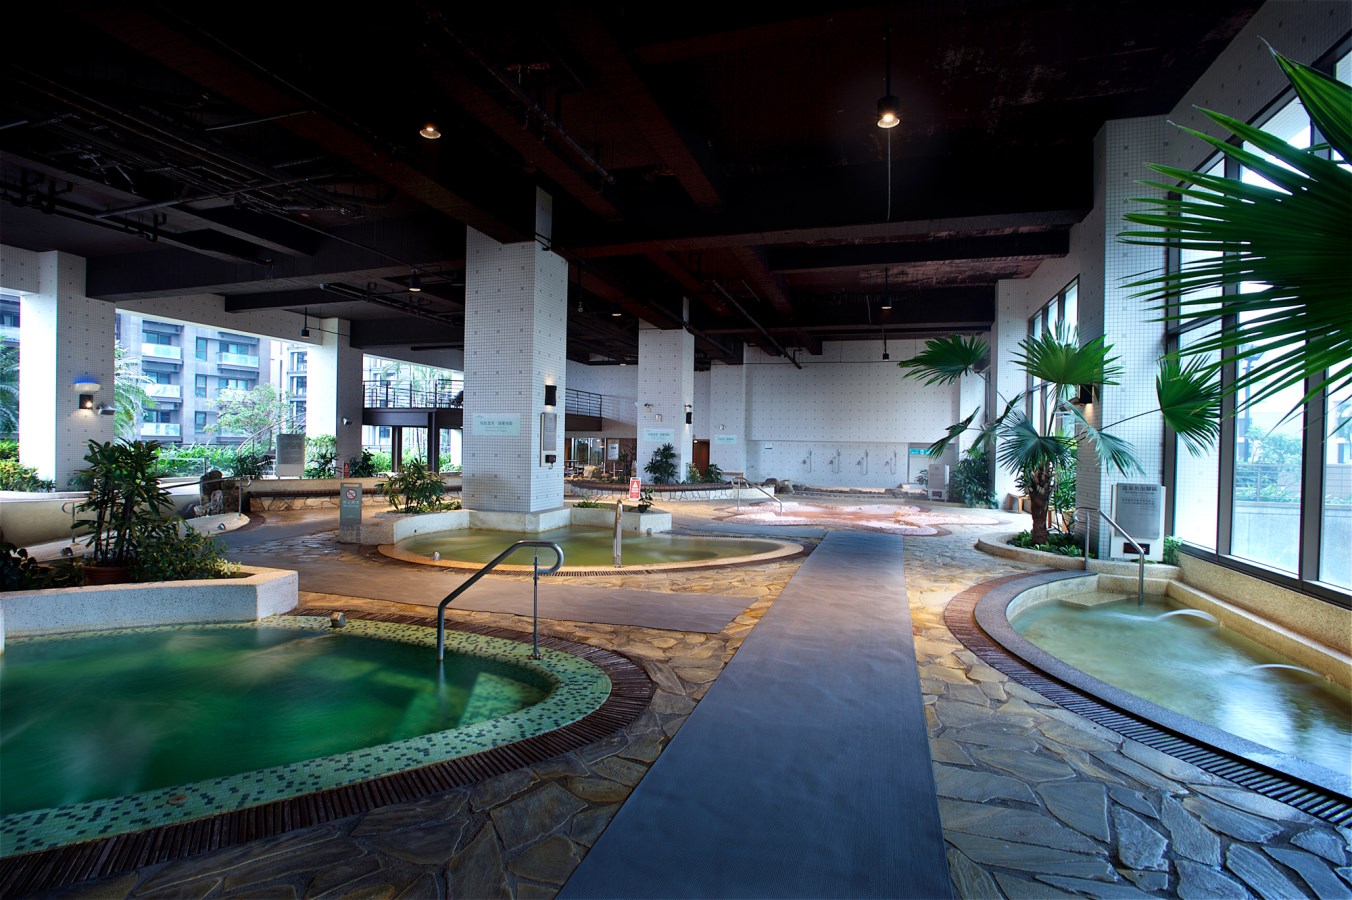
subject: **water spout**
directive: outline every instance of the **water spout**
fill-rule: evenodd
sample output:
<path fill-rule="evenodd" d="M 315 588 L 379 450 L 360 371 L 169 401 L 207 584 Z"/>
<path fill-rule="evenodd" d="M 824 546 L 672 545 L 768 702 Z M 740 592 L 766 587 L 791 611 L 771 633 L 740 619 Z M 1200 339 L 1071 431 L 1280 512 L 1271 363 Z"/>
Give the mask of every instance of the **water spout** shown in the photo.
<path fill-rule="evenodd" d="M 1217 625 L 1220 624 L 1219 620 L 1213 615 L 1204 611 L 1192 609 L 1179 609 L 1157 615 L 1151 618 L 1152 621 L 1158 621 L 1177 616 L 1187 616 L 1200 618 Z"/>
<path fill-rule="evenodd" d="M 1307 668 L 1301 666 L 1289 664 L 1268 663 L 1248 667 L 1243 671 L 1250 672 L 1255 672 L 1259 670 L 1274 669 L 1294 671 L 1325 680 L 1332 680 L 1327 677 Z"/>

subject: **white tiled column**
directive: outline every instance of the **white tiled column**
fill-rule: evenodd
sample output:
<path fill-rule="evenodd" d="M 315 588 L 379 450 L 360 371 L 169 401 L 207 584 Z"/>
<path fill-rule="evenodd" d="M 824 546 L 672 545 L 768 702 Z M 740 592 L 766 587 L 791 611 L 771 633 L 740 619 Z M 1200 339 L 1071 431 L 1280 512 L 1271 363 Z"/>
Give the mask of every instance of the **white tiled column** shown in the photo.
<path fill-rule="evenodd" d="M 80 257 L 55 251 L 37 254 L 37 292 L 20 296 L 20 451 L 22 464 L 36 469 L 40 477 L 54 479 L 58 490 L 67 489 L 70 477 L 86 466 L 83 459 L 89 440 L 110 441 L 114 436 L 114 417 L 101 415 L 95 410 L 78 410 L 78 397 L 71 388 L 77 376 L 90 376 L 101 386 L 93 401 L 112 405 L 114 396 L 115 309 L 113 304 L 85 297 L 85 260 Z"/>
<path fill-rule="evenodd" d="M 729 472 L 746 472 L 747 415 L 746 406 L 746 366 L 713 362 L 710 368 L 710 410 L 707 420 L 710 424 L 710 462 Z"/>
<path fill-rule="evenodd" d="M 563 438 L 566 367 L 567 262 L 535 241 L 503 245 L 471 228 L 467 229 L 465 315 L 465 391 L 462 457 L 464 505 L 471 510 L 532 513 L 561 508 L 563 504 Z M 554 433 L 557 460 L 552 466 L 543 463 L 541 450 L 545 384 L 557 386 Z M 548 195 L 537 191 L 536 232 L 547 237 L 551 232 L 552 201 Z"/>
<path fill-rule="evenodd" d="M 692 427 L 685 422 L 686 404 L 693 404 L 694 384 L 694 337 L 683 329 L 661 330 L 640 321 L 639 346 L 637 463 L 639 476 L 647 483 L 650 479 L 643 470 L 655 451 L 664 443 L 671 443 L 676 450 L 677 480 L 684 480 L 687 468 L 692 458 Z"/>
<path fill-rule="evenodd" d="M 321 342 L 309 348 L 307 355 L 307 397 L 305 426 L 307 437 L 335 435 L 340 473 L 342 464 L 361 452 L 361 428 L 363 401 L 362 384 L 363 352 L 350 344 L 351 323 L 346 320 L 331 318 L 314 321 Z"/>

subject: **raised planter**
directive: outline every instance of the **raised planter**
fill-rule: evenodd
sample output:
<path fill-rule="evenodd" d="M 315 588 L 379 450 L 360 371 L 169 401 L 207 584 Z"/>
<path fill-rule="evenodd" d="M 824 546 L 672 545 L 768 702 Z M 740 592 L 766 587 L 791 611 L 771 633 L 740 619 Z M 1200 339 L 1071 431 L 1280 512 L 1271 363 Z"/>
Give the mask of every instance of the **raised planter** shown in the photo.
<path fill-rule="evenodd" d="M 470 527 L 470 510 L 450 510 L 446 511 L 413 514 L 394 512 L 386 512 L 363 518 L 356 543 L 377 545 L 394 543 L 419 534 L 462 529 Z"/>
<path fill-rule="evenodd" d="M 625 509 L 622 520 L 622 530 L 627 533 L 643 534 L 665 532 L 672 528 L 672 517 L 670 513 L 658 511 L 639 512 Z M 614 529 L 614 508 L 581 508 L 574 506 L 571 509 L 571 524 L 590 527 Z"/>
<path fill-rule="evenodd" d="M 24 591 L 0 592 L 0 651 L 6 634 L 12 636 L 172 624 L 255 621 L 296 608 L 299 577 L 295 571 L 240 566 L 243 577 L 111 585 Z"/>
<path fill-rule="evenodd" d="M 1133 587 L 1138 576 L 1138 563 L 1133 560 L 1088 560 L 1088 565 L 1083 557 L 1068 557 L 1060 554 L 1012 546 L 1009 542 L 1018 532 L 983 535 L 977 539 L 976 548 L 981 551 L 999 557 L 1070 571 L 1085 571 L 1130 579 Z M 1155 580 L 1161 589 L 1153 592 L 1162 593 L 1162 581 L 1179 577 L 1180 571 L 1177 567 L 1147 562 L 1146 567 L 1147 591 L 1152 591 L 1151 580 Z"/>
<path fill-rule="evenodd" d="M 654 485 L 644 484 L 644 489 L 652 491 L 654 496 L 662 502 L 685 501 L 732 500 L 739 496 L 739 489 L 730 484 L 678 485 Z M 629 485 L 617 483 L 574 481 L 569 484 L 573 492 L 584 497 L 613 500 L 620 497 L 627 497 Z M 754 488 L 740 488 L 740 496 L 744 499 L 753 498 L 766 499 L 764 494 Z M 762 489 L 771 495 L 776 491 L 773 486 Z"/>

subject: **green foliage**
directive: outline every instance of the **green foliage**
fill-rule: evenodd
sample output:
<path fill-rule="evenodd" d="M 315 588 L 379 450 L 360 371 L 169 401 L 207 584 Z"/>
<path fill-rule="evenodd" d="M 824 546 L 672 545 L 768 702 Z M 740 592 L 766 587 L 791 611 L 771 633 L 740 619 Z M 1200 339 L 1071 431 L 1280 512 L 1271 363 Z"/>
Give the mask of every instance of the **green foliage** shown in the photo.
<path fill-rule="evenodd" d="M 686 476 L 684 480 L 684 484 L 700 484 L 704 482 L 704 477 L 697 465 L 692 462 L 687 464 Z"/>
<path fill-rule="evenodd" d="M 1056 470 L 1054 486 L 1050 499 L 1050 508 L 1053 514 L 1053 521 L 1059 520 L 1060 531 L 1071 532 L 1076 507 L 1077 475 L 1077 459 L 1072 455 L 1068 461 Z"/>
<path fill-rule="evenodd" d="M 593 499 L 585 499 L 574 504 L 574 508 L 598 509 L 606 507 L 600 502 Z"/>
<path fill-rule="evenodd" d="M 635 510 L 640 513 L 645 513 L 652 508 L 654 501 L 653 490 L 644 488 L 640 494 L 640 500 L 635 506 Z"/>
<path fill-rule="evenodd" d="M 1143 183 L 1162 191 L 1164 196 L 1134 200 L 1149 210 L 1125 215 L 1128 221 L 1148 228 L 1119 234 L 1123 242 L 1194 252 L 1194 258 L 1176 270 L 1130 282 L 1167 320 L 1184 323 L 1217 315 L 1239 322 L 1178 352 L 1199 359 L 1213 375 L 1230 359 L 1251 359 L 1255 363 L 1223 388 L 1238 397 L 1239 412 L 1290 387 L 1310 387 L 1306 402 L 1318 391 L 1331 392 L 1352 383 L 1352 268 L 1346 261 L 1352 241 L 1352 173 L 1337 160 L 1352 158 L 1352 87 L 1272 51 L 1333 157 L 1321 145 L 1304 150 L 1243 121 L 1209 110 L 1201 111 L 1238 141 L 1181 128 L 1270 183 L 1264 184 L 1161 165 L 1148 166 L 1168 180 Z M 1188 434 L 1189 422 L 1167 419 L 1180 435 Z M 1253 292 L 1238 289 L 1244 284 L 1262 286 Z"/>
<path fill-rule="evenodd" d="M 380 472 L 376 466 L 374 453 L 363 448 L 359 456 L 351 457 L 348 462 L 349 477 L 359 478 L 374 477 Z"/>
<path fill-rule="evenodd" d="M 996 507 L 996 500 L 988 450 L 976 444 L 954 467 L 950 475 L 949 486 L 950 497 L 970 507 L 991 508 Z"/>
<path fill-rule="evenodd" d="M 261 454 L 250 452 L 237 452 L 226 467 L 235 478 L 262 478 L 266 465 L 266 458 Z"/>
<path fill-rule="evenodd" d="M 337 461 L 336 437 L 332 435 L 320 435 L 312 437 L 307 437 L 305 444 L 305 462 L 304 477 L 309 478 L 330 478 L 335 476 L 335 468 Z"/>
<path fill-rule="evenodd" d="M 723 479 L 723 472 L 717 464 L 710 463 L 705 470 L 703 478 L 705 483 L 720 483 Z"/>
<path fill-rule="evenodd" d="M 1163 541 L 1162 561 L 1165 565 L 1178 566 L 1179 549 L 1183 541 L 1179 538 L 1174 536 L 1166 536 Z"/>
<path fill-rule="evenodd" d="M 228 577 L 237 571 L 238 567 L 225 561 L 225 551 L 211 535 L 186 528 L 179 519 L 165 521 L 142 539 L 140 549 L 132 565 L 133 579 L 137 582 L 171 581 Z"/>
<path fill-rule="evenodd" d="M 76 566 L 73 558 L 66 558 L 44 565 L 29 556 L 26 550 L 9 543 L 0 543 L 0 591 L 27 590 L 81 586 L 82 574 Z"/>
<path fill-rule="evenodd" d="M 237 453 L 233 448 L 221 445 L 193 444 L 161 446 L 159 454 L 159 472 L 162 476 L 169 475 L 185 475 L 198 476 L 213 469 L 223 471 L 230 469 L 234 463 Z"/>
<path fill-rule="evenodd" d="M 282 397 L 271 383 L 262 383 L 249 390 L 229 389 L 221 390 L 216 399 L 217 421 L 207 426 L 207 432 L 214 434 L 226 433 L 248 437 L 267 430 L 277 424 L 283 413 Z"/>
<path fill-rule="evenodd" d="M 910 375 L 926 378 L 925 385 L 956 383 L 963 376 L 975 371 L 989 356 L 988 346 L 984 340 L 976 336 L 953 335 L 928 341 L 925 348 L 915 357 L 897 362 L 897 366 Z"/>
<path fill-rule="evenodd" d="M 114 344 L 114 432 L 117 439 L 130 442 L 136 440 L 145 409 L 153 409 L 156 404 L 148 395 L 147 388 L 151 381 L 143 372 L 141 357 L 132 355 L 119 341 Z"/>
<path fill-rule="evenodd" d="M 386 451 L 378 450 L 372 452 L 372 463 L 374 470 L 374 474 L 378 475 L 392 470 L 392 459 L 390 453 Z"/>
<path fill-rule="evenodd" d="M 19 347 L 0 347 L 0 432 L 9 433 L 17 432 L 19 427 Z"/>
<path fill-rule="evenodd" d="M 436 511 L 448 508 L 459 508 L 459 500 L 449 507 L 443 500 L 445 485 L 439 473 L 431 472 L 422 461 L 406 461 L 401 470 L 377 486 L 395 510 L 407 513 L 416 513 Z"/>
<path fill-rule="evenodd" d="M 0 459 L 0 490 L 32 492 L 50 492 L 55 490 L 54 481 L 38 478 L 36 469 L 24 466 L 16 459 Z"/>
<path fill-rule="evenodd" d="M 652 484 L 665 485 L 676 483 L 677 475 L 676 450 L 671 443 L 665 443 L 654 451 L 650 460 L 643 469 L 650 476 Z"/>
<path fill-rule="evenodd" d="M 19 460 L 19 445 L 17 441 L 11 440 L 0 440 L 0 460 Z"/>
<path fill-rule="evenodd" d="M 1030 532 L 1026 531 L 1017 535 L 1009 541 L 1012 546 L 1057 554 L 1069 557 L 1079 558 L 1083 557 L 1083 547 L 1074 535 L 1065 533 L 1053 533 L 1048 536 L 1048 540 L 1040 543 L 1034 543 Z"/>
<path fill-rule="evenodd" d="M 87 474 L 89 486 L 87 497 L 76 508 L 76 512 L 94 515 L 77 521 L 73 527 L 79 532 L 92 535 L 86 559 L 96 565 L 128 565 L 135 558 L 142 541 L 162 525 L 162 512 L 173 506 L 168 491 L 161 488 L 156 474 L 159 444 L 153 441 L 101 442 L 90 440 L 84 460 L 90 464 Z"/>

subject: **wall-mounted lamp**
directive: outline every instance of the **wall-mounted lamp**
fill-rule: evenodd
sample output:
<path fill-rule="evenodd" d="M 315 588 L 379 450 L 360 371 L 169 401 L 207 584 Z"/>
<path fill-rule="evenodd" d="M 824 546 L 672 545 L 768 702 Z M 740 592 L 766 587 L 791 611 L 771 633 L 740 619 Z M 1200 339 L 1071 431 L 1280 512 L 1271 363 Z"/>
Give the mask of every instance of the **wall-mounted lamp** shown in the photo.
<path fill-rule="evenodd" d="M 555 408 L 557 404 L 557 385 L 551 384 L 544 384 L 544 407 L 551 409 Z"/>
<path fill-rule="evenodd" d="M 101 403 L 97 405 L 97 411 L 99 415 L 107 416 L 111 416 L 115 415 L 115 408 L 113 404 L 107 403 Z"/>
<path fill-rule="evenodd" d="M 692 424 L 692 419 L 693 415 L 692 408 L 692 404 L 688 403 L 685 406 L 685 423 L 688 425 Z"/>
<path fill-rule="evenodd" d="M 649 402 L 642 404 L 644 411 L 650 413 L 653 411 L 653 404 Z"/>
<path fill-rule="evenodd" d="M 101 386 L 92 375 L 79 375 L 73 380 L 72 389 L 78 396 L 78 408 L 82 410 L 94 410 L 94 405 L 93 395 L 99 391 Z"/>
<path fill-rule="evenodd" d="M 341 425 L 345 426 L 349 425 L 351 421 L 349 417 L 345 416 L 341 418 Z"/>

